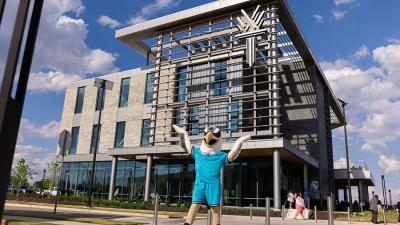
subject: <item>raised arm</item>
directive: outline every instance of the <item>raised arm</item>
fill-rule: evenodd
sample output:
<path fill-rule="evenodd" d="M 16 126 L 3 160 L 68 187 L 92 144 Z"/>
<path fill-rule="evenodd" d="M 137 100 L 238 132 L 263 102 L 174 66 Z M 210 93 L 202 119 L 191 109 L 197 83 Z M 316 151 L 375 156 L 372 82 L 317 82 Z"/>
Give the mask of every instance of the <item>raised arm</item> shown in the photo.
<path fill-rule="evenodd" d="M 189 137 L 188 132 L 183 128 L 176 125 L 173 125 L 174 130 L 179 134 L 181 140 L 181 144 L 182 148 L 184 148 L 187 153 L 190 154 L 192 153 L 192 148 Z"/>
<path fill-rule="evenodd" d="M 238 139 L 237 139 L 232 148 L 229 152 L 228 155 L 228 160 L 229 162 L 233 162 L 239 155 L 241 151 L 242 145 L 245 142 L 251 139 L 251 135 L 247 135 L 242 137 L 241 137 Z"/>

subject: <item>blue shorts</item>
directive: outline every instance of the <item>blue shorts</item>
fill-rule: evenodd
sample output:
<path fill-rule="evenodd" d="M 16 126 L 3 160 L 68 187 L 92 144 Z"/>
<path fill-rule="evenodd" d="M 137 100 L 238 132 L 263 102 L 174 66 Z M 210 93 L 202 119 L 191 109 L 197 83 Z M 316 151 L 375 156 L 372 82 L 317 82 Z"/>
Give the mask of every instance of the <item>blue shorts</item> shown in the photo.
<path fill-rule="evenodd" d="M 197 203 L 206 204 L 210 206 L 218 206 L 220 205 L 221 193 L 221 184 L 220 182 L 214 183 L 208 183 L 200 181 L 195 181 L 193 193 L 192 198 L 192 203 Z"/>

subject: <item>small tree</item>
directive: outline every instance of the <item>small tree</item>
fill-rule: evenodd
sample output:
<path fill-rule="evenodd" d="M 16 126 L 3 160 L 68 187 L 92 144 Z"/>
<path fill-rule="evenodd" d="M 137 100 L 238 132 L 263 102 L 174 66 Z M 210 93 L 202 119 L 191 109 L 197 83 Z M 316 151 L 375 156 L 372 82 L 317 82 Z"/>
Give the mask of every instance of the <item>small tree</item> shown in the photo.
<path fill-rule="evenodd" d="M 60 168 L 60 162 L 57 161 L 57 159 L 47 164 L 49 173 L 50 173 L 48 177 L 44 182 L 44 186 L 49 190 L 49 198 L 51 195 L 51 191 L 57 184 L 57 177 L 58 171 Z"/>
<path fill-rule="evenodd" d="M 33 177 L 36 173 L 32 170 L 33 164 L 29 163 L 23 158 L 21 158 L 18 162 L 16 166 L 12 169 L 12 178 L 11 178 L 13 186 L 17 189 L 17 194 L 16 199 L 18 200 L 21 187 L 28 185 L 29 185 L 28 180 L 33 178 Z"/>

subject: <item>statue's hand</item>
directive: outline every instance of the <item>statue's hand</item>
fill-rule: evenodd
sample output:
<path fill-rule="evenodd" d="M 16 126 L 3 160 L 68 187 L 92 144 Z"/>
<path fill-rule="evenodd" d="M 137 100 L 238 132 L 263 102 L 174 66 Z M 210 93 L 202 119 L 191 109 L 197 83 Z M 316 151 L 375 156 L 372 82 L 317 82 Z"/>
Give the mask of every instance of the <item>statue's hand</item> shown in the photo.
<path fill-rule="evenodd" d="M 185 132 L 185 129 L 176 125 L 172 125 L 175 131 L 179 134 L 181 134 Z"/>

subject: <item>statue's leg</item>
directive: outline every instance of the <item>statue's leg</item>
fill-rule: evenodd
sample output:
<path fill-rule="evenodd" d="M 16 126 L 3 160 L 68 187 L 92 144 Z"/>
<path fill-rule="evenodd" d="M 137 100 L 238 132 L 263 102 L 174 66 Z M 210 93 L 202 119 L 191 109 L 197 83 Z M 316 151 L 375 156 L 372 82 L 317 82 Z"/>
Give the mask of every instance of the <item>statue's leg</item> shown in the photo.
<path fill-rule="evenodd" d="M 219 225 L 220 223 L 220 209 L 219 211 L 220 207 L 218 206 L 213 206 L 211 207 L 212 219 L 212 225 Z"/>
<path fill-rule="evenodd" d="M 196 215 L 200 207 L 200 204 L 195 203 L 194 202 L 191 206 L 187 215 L 186 223 L 190 225 L 192 225 Z"/>

